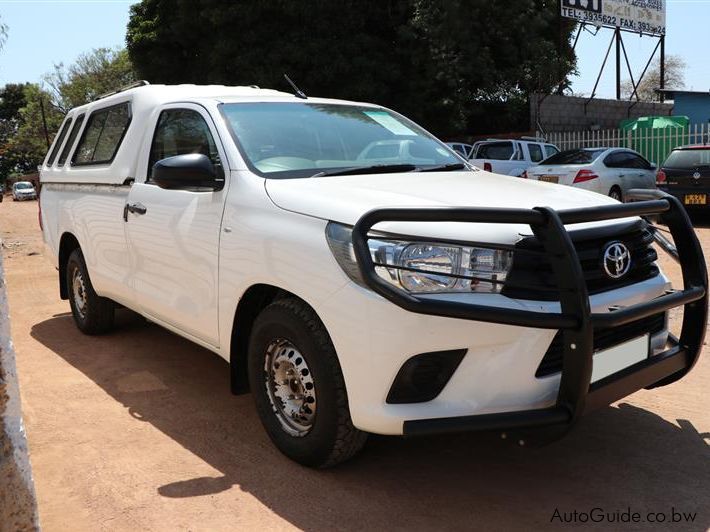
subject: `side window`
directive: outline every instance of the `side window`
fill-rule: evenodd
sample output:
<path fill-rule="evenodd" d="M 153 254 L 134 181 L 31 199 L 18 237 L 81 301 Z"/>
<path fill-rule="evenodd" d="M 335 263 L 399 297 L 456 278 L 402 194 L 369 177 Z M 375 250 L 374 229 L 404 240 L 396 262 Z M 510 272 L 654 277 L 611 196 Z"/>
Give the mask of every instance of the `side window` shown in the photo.
<path fill-rule="evenodd" d="M 213 164 L 217 165 L 221 164 L 214 139 L 204 118 L 196 111 L 188 109 L 168 109 L 161 112 L 151 144 L 148 171 L 148 182 L 151 178 L 153 165 L 158 161 L 165 158 L 185 154 L 200 153 L 209 157 Z"/>
<path fill-rule="evenodd" d="M 119 147 L 130 122 L 131 117 L 129 102 L 94 111 L 89 115 L 86 126 L 72 159 L 72 164 L 79 165 L 106 164 L 112 161 Z"/>
<path fill-rule="evenodd" d="M 621 161 L 619 166 L 623 168 L 638 168 L 637 164 L 637 160 L 635 155 L 628 152 L 619 153 Z"/>
<path fill-rule="evenodd" d="M 47 160 L 47 166 L 51 166 L 63 142 L 65 136 L 70 127 L 72 122 L 72 118 L 67 118 L 62 125 L 58 134 L 50 155 Z"/>
<path fill-rule="evenodd" d="M 631 167 L 646 170 L 650 170 L 651 167 L 649 162 L 641 156 L 633 154 L 629 154 L 631 159 Z"/>
<path fill-rule="evenodd" d="M 530 143 L 532 144 L 527 144 L 530 156 L 531 162 L 540 162 L 543 158 L 543 154 L 542 149 L 540 145 Z"/>
<path fill-rule="evenodd" d="M 606 167 L 613 168 L 621 168 L 623 163 L 622 152 L 613 152 L 606 157 L 603 161 Z"/>
<path fill-rule="evenodd" d="M 555 146 L 549 145 L 544 145 L 545 157 L 546 158 L 556 154 L 560 152 L 559 151 Z"/>
<path fill-rule="evenodd" d="M 78 116 L 70 133 L 66 143 L 57 162 L 57 166 L 63 166 L 65 163 L 84 120 L 85 115 L 82 114 Z"/>

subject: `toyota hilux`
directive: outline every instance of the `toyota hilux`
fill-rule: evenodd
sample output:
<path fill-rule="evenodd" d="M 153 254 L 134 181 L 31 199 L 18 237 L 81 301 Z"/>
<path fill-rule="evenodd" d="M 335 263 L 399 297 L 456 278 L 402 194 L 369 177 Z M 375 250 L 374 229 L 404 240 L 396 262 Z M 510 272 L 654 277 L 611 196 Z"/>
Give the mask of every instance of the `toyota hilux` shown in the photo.
<path fill-rule="evenodd" d="M 707 307 L 707 277 L 702 251 L 684 210 L 676 199 L 658 192 L 643 192 L 629 205 L 583 190 L 492 174 L 470 166 L 436 138 L 400 114 L 377 105 L 308 97 L 252 87 L 139 85 L 70 110 L 41 168 L 40 218 L 46 243 L 58 271 L 59 294 L 69 302 L 75 323 L 87 335 L 112 330 L 115 309 L 124 306 L 230 361 L 232 391 L 252 393 L 264 428 L 279 450 L 294 460 L 313 467 L 331 466 L 356 454 L 369 433 L 410 436 L 471 431 L 499 431 L 516 441 L 569 431 L 584 414 L 642 389 L 662 386 L 682 378 L 696 362 L 704 339 Z M 683 269 L 683 287 L 674 289 L 657 264 L 657 249 L 677 257 Z M 685 308 L 680 337 L 668 334 L 668 310 Z M 673 235 L 672 243 L 644 219 L 658 215 Z"/>

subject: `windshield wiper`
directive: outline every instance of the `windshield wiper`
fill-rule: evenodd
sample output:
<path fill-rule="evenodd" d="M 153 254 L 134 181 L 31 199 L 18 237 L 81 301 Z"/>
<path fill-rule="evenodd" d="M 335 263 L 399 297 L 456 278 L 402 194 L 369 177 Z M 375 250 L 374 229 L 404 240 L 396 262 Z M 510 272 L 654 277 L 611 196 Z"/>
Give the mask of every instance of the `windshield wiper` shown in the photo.
<path fill-rule="evenodd" d="M 468 167 L 463 163 L 451 163 L 443 165 L 429 168 L 427 168 L 418 170 L 424 172 L 447 171 L 451 171 L 462 170 Z"/>
<path fill-rule="evenodd" d="M 385 173 L 408 172 L 414 171 L 418 168 L 412 164 L 392 164 L 388 165 L 381 164 L 366 166 L 360 166 L 350 167 L 338 170 L 318 172 L 310 177 L 322 177 L 346 175 L 351 175 L 373 173 Z"/>

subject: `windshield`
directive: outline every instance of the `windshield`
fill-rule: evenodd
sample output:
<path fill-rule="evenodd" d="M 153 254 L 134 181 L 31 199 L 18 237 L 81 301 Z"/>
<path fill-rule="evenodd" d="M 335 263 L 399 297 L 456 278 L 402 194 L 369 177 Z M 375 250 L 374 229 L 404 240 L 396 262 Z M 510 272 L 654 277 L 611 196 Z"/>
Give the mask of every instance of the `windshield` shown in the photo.
<path fill-rule="evenodd" d="M 23 183 L 16 183 L 15 186 L 16 189 L 33 189 L 33 186 L 29 183 L 21 182 Z"/>
<path fill-rule="evenodd" d="M 607 149 L 582 149 L 566 150 L 555 154 L 538 164 L 551 165 L 584 164 L 592 163 L 595 160 Z"/>
<path fill-rule="evenodd" d="M 696 149 L 692 150 L 675 150 L 670 153 L 663 166 L 668 168 L 687 169 L 694 169 L 700 167 L 710 166 L 710 149 Z"/>
<path fill-rule="evenodd" d="M 324 176 L 345 169 L 356 169 L 348 173 L 367 173 L 373 166 L 397 168 L 402 165 L 413 166 L 415 170 L 463 163 L 451 150 L 410 121 L 396 114 L 381 108 L 349 105 L 311 103 L 262 103 L 223 104 L 222 111 L 230 126 L 242 153 L 254 171 L 265 177 L 276 178 L 290 178 Z"/>

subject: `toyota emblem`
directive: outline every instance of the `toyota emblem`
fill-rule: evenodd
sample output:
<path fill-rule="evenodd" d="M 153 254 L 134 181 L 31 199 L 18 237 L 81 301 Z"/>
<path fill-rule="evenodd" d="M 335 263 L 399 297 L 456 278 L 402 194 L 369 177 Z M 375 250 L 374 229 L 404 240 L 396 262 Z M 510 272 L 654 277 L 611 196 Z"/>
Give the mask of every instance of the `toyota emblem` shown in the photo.
<path fill-rule="evenodd" d="M 693 175 L 692 177 L 697 180 L 700 179 L 701 175 L 697 170 Z"/>
<path fill-rule="evenodd" d="M 615 241 L 607 244 L 604 249 L 602 263 L 603 270 L 611 279 L 618 279 L 622 277 L 629 271 L 631 264 L 631 254 L 627 246 L 621 242 Z"/>

